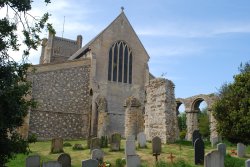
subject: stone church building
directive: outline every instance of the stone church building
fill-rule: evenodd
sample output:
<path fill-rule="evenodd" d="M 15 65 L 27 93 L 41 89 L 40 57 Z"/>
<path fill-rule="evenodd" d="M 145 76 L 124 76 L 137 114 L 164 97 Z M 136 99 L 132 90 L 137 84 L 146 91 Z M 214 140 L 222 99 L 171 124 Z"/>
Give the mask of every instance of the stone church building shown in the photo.
<path fill-rule="evenodd" d="M 102 136 L 109 135 L 115 132 L 121 133 L 125 137 L 129 135 L 135 135 L 140 132 L 145 132 L 147 140 L 151 140 L 153 136 L 160 136 L 163 142 L 172 142 L 178 139 L 178 127 L 176 109 L 176 102 L 174 92 L 174 85 L 171 80 L 156 78 L 150 74 L 148 66 L 149 56 L 147 52 L 127 18 L 123 10 L 117 18 L 92 40 L 82 47 L 82 38 L 80 35 L 74 40 L 59 37 L 49 34 L 48 39 L 44 39 L 42 45 L 42 51 L 39 65 L 35 65 L 35 71 L 30 73 L 29 78 L 32 83 L 32 92 L 31 97 L 38 102 L 38 107 L 30 111 L 26 121 L 26 134 L 36 134 L 40 140 L 50 139 L 54 137 L 62 137 L 66 139 L 87 138 L 93 136 Z"/>

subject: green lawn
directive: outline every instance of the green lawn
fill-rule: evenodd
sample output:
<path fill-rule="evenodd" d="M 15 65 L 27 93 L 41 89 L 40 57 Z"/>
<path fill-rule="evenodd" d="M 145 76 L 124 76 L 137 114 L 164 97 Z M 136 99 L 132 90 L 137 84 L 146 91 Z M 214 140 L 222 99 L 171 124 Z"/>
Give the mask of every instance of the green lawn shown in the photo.
<path fill-rule="evenodd" d="M 159 160 L 170 162 L 170 159 L 167 159 L 171 152 L 175 156 L 174 161 L 178 159 L 182 159 L 186 161 L 190 165 L 194 166 L 194 148 L 192 147 L 190 142 L 182 142 L 181 144 L 175 143 L 177 144 L 162 144 L 162 153 L 159 157 Z M 90 150 L 86 149 L 87 144 L 86 140 L 77 140 L 75 141 L 64 141 L 71 143 L 73 147 L 75 143 L 82 144 L 85 148 L 84 150 L 73 150 L 72 147 L 64 147 L 64 152 L 70 154 L 72 161 L 72 167 L 81 167 L 81 161 L 85 159 L 90 159 Z M 37 154 L 41 156 L 41 160 L 44 161 L 52 160 L 56 160 L 60 154 L 50 154 L 50 149 L 51 141 L 46 141 L 44 142 L 37 142 L 34 144 L 30 144 L 30 149 L 31 151 L 30 155 Z M 136 153 L 140 156 L 143 165 L 149 167 L 153 167 L 155 162 L 155 157 L 152 156 L 152 151 L 151 143 L 147 143 L 147 148 L 141 149 L 137 148 Z M 124 158 L 124 144 L 125 140 L 122 140 L 122 150 L 117 152 L 110 152 L 108 148 L 102 148 L 105 154 L 104 161 L 108 161 L 111 162 L 112 166 L 115 166 L 115 160 L 119 158 Z M 8 163 L 8 167 L 25 167 L 25 160 L 28 155 L 18 154 L 16 158 L 12 160 Z M 206 153 L 213 149 L 211 147 L 209 144 L 206 144 L 205 151 Z M 236 145 L 229 146 L 228 143 L 227 148 L 228 153 L 230 149 L 236 149 Z M 247 149 L 247 157 L 250 158 L 250 146 Z M 242 162 L 248 158 L 242 158 Z M 239 167 L 241 166 L 236 166 Z"/>

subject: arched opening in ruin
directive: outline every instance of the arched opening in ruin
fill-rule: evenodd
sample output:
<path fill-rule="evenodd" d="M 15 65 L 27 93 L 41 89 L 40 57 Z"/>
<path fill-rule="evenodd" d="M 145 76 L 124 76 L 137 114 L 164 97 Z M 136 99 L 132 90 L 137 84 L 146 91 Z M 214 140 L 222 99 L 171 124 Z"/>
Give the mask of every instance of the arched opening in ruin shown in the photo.
<path fill-rule="evenodd" d="M 185 106 L 181 101 L 176 101 L 176 113 L 178 121 L 179 135 L 180 139 L 183 139 L 181 140 L 185 139 L 185 138 L 187 131 L 186 119 Z"/>
<path fill-rule="evenodd" d="M 197 112 L 197 116 L 198 128 L 200 132 L 204 139 L 209 139 L 210 135 L 210 130 L 208 108 L 207 102 L 202 98 L 199 98 L 195 100 L 192 106 L 192 111 Z"/>

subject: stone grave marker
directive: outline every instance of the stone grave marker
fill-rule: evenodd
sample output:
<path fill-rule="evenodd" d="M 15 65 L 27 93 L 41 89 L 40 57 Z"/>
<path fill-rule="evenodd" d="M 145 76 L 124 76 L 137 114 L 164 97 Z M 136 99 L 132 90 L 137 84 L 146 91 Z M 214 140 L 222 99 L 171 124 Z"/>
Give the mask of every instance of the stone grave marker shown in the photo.
<path fill-rule="evenodd" d="M 62 154 L 58 157 L 57 161 L 62 164 L 62 167 L 71 167 L 71 158 L 69 154 L 64 153 Z"/>
<path fill-rule="evenodd" d="M 83 160 L 82 163 L 82 167 L 98 167 L 98 161 L 97 160 L 89 159 L 87 160 Z"/>
<path fill-rule="evenodd" d="M 210 152 L 205 155 L 205 159 L 204 166 L 207 167 L 224 167 L 224 159 L 220 152 L 218 150 L 214 150 Z"/>
<path fill-rule="evenodd" d="M 135 150 L 136 146 L 135 145 L 135 141 L 133 140 L 126 140 L 125 150 L 125 154 L 126 156 L 131 155 L 136 155 Z"/>
<path fill-rule="evenodd" d="M 241 158 L 245 157 L 246 147 L 244 144 L 240 143 L 238 143 L 237 146 L 237 153 L 238 157 L 242 157 Z"/>
<path fill-rule="evenodd" d="M 63 139 L 61 138 L 54 138 L 53 140 L 52 138 L 51 149 L 51 153 L 59 153 L 64 152 L 63 149 Z"/>
<path fill-rule="evenodd" d="M 222 143 L 218 143 L 220 144 L 217 144 L 217 150 L 224 156 L 226 156 L 226 144 Z"/>
<path fill-rule="evenodd" d="M 194 147 L 194 141 L 195 143 L 196 139 L 201 138 L 201 133 L 200 135 L 199 130 L 194 130 L 193 134 L 192 135 L 192 144 Z"/>
<path fill-rule="evenodd" d="M 161 151 L 161 139 L 157 136 L 153 138 L 152 141 L 152 150 L 153 156 L 157 157 L 156 158 L 156 161 L 158 161 L 158 155 L 160 155 Z"/>
<path fill-rule="evenodd" d="M 46 162 L 43 162 L 43 163 L 42 167 L 62 167 L 61 163 L 60 163 L 56 161 L 50 161 Z"/>
<path fill-rule="evenodd" d="M 250 159 L 249 159 L 245 161 L 245 167 L 250 167 Z"/>
<path fill-rule="evenodd" d="M 98 149 L 95 149 L 91 151 L 91 159 L 98 160 L 96 161 L 102 162 L 103 160 L 104 154 L 102 150 Z"/>
<path fill-rule="evenodd" d="M 121 135 L 119 133 L 115 133 L 111 135 L 111 138 L 110 147 L 112 151 L 119 151 L 120 150 L 121 140 Z"/>
<path fill-rule="evenodd" d="M 30 156 L 26 158 L 26 167 L 40 167 L 40 156 L 36 155 L 32 155 L 34 156 Z"/>
<path fill-rule="evenodd" d="M 100 149 L 100 139 L 96 137 L 95 137 L 91 139 L 90 148 L 90 150 L 96 149 Z"/>
<path fill-rule="evenodd" d="M 203 140 L 201 138 L 197 138 L 195 142 L 194 143 L 194 153 L 195 153 L 194 157 L 195 163 L 196 165 L 201 164 L 205 163 L 204 162 L 204 156 L 205 152 L 204 148 L 205 149 Z"/>
<path fill-rule="evenodd" d="M 141 163 L 140 162 L 140 157 L 137 155 L 129 155 L 127 156 L 126 157 L 126 166 L 129 167 L 139 167 Z"/>
<path fill-rule="evenodd" d="M 141 149 L 142 148 L 146 147 L 146 136 L 144 132 L 140 132 L 137 136 L 137 139 L 138 145 Z"/>

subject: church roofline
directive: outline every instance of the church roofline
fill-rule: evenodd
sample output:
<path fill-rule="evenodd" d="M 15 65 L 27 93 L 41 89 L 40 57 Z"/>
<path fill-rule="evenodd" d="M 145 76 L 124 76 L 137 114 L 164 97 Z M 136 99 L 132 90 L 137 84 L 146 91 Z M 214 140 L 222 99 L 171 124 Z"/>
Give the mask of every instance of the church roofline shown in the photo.
<path fill-rule="evenodd" d="M 129 25 L 133 31 L 140 43 L 146 53 L 146 54 L 149 60 L 150 57 L 147 52 L 145 48 L 139 38 L 129 21 L 126 16 L 123 10 L 122 10 L 120 14 L 103 30 L 83 47 L 81 48 L 70 57 L 69 58 L 68 60 L 73 60 L 79 58 L 90 50 L 92 50 L 88 47 L 97 39 L 98 39 L 99 36 L 101 36 L 101 34 L 107 30 L 116 20 L 123 16 L 124 16 L 124 17 L 127 21 Z"/>

